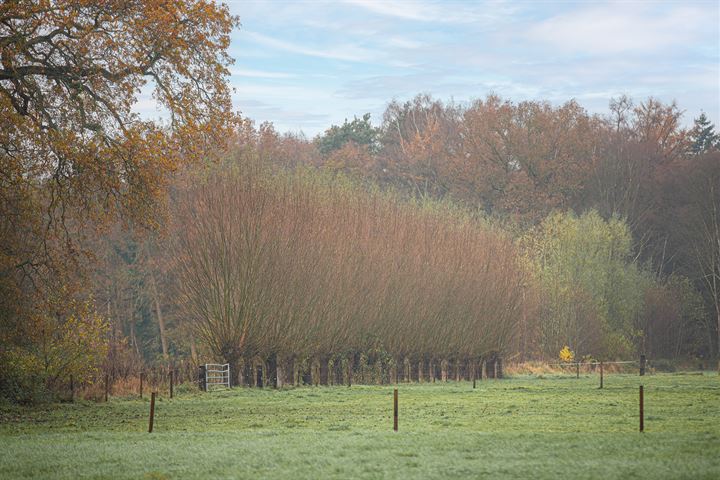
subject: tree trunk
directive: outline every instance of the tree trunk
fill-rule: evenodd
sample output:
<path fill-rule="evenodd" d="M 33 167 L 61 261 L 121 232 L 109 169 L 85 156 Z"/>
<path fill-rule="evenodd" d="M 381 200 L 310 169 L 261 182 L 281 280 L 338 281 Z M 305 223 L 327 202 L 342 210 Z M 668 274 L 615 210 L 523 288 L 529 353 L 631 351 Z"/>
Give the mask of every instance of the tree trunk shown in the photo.
<path fill-rule="evenodd" d="M 246 358 L 243 363 L 243 384 L 248 387 L 253 387 L 255 382 L 254 381 L 254 377 L 253 366 L 252 361 Z"/>
<path fill-rule="evenodd" d="M 328 366 L 329 358 L 326 356 L 321 356 L 319 359 L 319 384 L 327 386 L 329 383 L 329 364 Z"/>
<path fill-rule="evenodd" d="M 134 303 L 133 301 L 130 310 L 130 339 L 131 345 L 135 351 L 137 356 L 140 357 L 139 345 L 137 341 L 135 325 L 134 310 Z"/>
<path fill-rule="evenodd" d="M 320 374 L 319 361 L 315 356 L 310 363 L 310 370 L 311 382 L 313 386 L 320 386 Z"/>
<path fill-rule="evenodd" d="M 159 300 L 154 274 L 151 271 L 150 278 L 151 288 L 159 327 L 162 351 L 163 356 L 166 361 L 168 360 L 168 348 L 166 334 L 165 325 Z"/>
<path fill-rule="evenodd" d="M 255 374 L 255 383 L 256 387 L 261 388 L 263 388 L 265 384 L 264 366 L 261 364 L 254 366 Z"/>
<path fill-rule="evenodd" d="M 278 376 L 278 359 L 277 354 L 273 353 L 268 358 L 266 363 L 267 367 L 265 371 L 267 378 L 264 379 L 267 385 L 273 388 L 278 388 L 280 382 Z"/>
<path fill-rule="evenodd" d="M 343 357 L 335 357 L 333 368 L 334 372 L 334 385 L 342 386 L 344 382 L 344 374 L 343 361 Z"/>
<path fill-rule="evenodd" d="M 715 352 L 717 358 L 720 362 L 720 298 L 715 298 L 715 305 L 717 320 L 717 340 Z"/>

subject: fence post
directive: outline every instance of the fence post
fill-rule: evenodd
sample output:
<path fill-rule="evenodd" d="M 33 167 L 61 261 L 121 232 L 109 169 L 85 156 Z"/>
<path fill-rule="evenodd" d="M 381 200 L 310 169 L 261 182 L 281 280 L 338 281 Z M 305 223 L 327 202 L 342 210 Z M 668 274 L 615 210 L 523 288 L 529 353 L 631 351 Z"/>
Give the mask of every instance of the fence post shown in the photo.
<path fill-rule="evenodd" d="M 169 373 L 170 379 L 169 377 L 170 387 L 170 398 L 172 399 L 174 395 L 174 370 L 172 369 L 170 369 Z"/>
<path fill-rule="evenodd" d="M 579 379 L 580 366 L 580 362 L 576 362 L 576 378 Z"/>
<path fill-rule="evenodd" d="M 105 386 L 104 401 L 106 402 L 108 401 L 109 391 L 109 376 L 106 372 L 105 377 Z"/>
<path fill-rule="evenodd" d="M 643 385 L 640 385 L 639 390 L 639 430 L 640 432 L 644 432 L 644 392 Z"/>
<path fill-rule="evenodd" d="M 394 390 L 394 431 L 398 431 L 398 390 L 396 387 Z"/>
<path fill-rule="evenodd" d="M 477 375 L 478 365 L 477 361 L 473 360 L 472 365 L 472 373 L 473 389 L 477 388 L 476 387 L 476 383 Z"/>
<path fill-rule="evenodd" d="M 148 433 L 152 433 L 153 429 L 154 419 L 155 406 L 156 392 L 151 392 L 150 414 L 149 421 L 149 426 Z"/>
<path fill-rule="evenodd" d="M 646 365 L 646 357 L 643 353 L 640 357 L 640 368 L 639 375 L 644 377 Z"/>
<path fill-rule="evenodd" d="M 354 357 L 350 356 L 347 363 L 348 367 L 347 375 L 348 381 L 348 385 L 347 383 L 348 388 L 350 388 L 352 383 L 352 375 L 353 369 Z"/>
<path fill-rule="evenodd" d="M 603 387 L 603 363 L 601 360 L 600 365 L 600 387 L 598 388 L 602 389 Z"/>
<path fill-rule="evenodd" d="M 200 365 L 199 367 L 198 380 L 198 385 L 200 390 L 205 392 L 207 391 L 206 376 L 206 366 L 204 365 Z"/>
<path fill-rule="evenodd" d="M 140 374 L 140 379 L 139 394 L 141 400 L 143 397 L 143 388 L 144 372 L 141 371 Z"/>
<path fill-rule="evenodd" d="M 71 373 L 70 378 L 70 382 L 71 402 L 74 402 L 75 394 L 74 381 L 74 377 Z"/>

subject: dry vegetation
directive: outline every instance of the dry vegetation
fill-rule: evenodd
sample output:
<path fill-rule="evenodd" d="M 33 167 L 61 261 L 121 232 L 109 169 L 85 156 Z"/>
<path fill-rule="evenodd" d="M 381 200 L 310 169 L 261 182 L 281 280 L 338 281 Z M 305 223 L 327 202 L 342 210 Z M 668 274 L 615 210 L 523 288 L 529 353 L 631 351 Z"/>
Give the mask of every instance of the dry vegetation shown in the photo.
<path fill-rule="evenodd" d="M 212 354 L 234 365 L 256 356 L 274 363 L 317 357 L 324 371 L 326 361 L 365 352 L 375 352 L 374 361 L 403 366 L 406 358 L 415 366 L 420 362 L 439 363 L 444 359 L 469 361 L 509 351 L 526 308 L 532 282 L 509 235 L 445 203 L 402 201 L 390 194 L 366 191 L 344 180 L 305 172 L 274 172 L 255 163 L 240 162 L 195 182 L 194 186 L 181 194 L 177 204 L 177 240 L 172 256 L 177 259 L 177 284 L 199 340 L 209 346 Z"/>

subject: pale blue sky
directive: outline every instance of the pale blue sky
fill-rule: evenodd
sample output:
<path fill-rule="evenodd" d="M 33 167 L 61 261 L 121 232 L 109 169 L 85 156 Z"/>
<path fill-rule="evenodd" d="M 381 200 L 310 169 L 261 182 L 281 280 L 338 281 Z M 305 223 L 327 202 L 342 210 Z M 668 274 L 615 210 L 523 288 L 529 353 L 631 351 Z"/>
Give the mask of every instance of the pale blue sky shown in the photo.
<path fill-rule="evenodd" d="M 368 0 L 322 1 L 237 0 L 228 2 L 233 14 L 239 15 L 243 26 L 234 32 L 230 54 L 235 58 L 231 79 L 235 107 L 255 121 L 272 121 L 280 131 L 304 131 L 309 137 L 346 118 L 370 112 L 375 123 L 379 122 L 386 103 L 392 99 L 405 100 L 419 93 L 429 93 L 438 98 L 466 102 L 493 92 L 512 100 L 545 99 L 558 104 L 574 98 L 591 112 L 606 112 L 609 98 L 625 93 L 639 101 L 651 95 L 667 102 L 675 99 L 685 112 L 686 125 L 703 110 L 717 124 L 720 110 L 720 1 L 623 1 L 619 2 L 531 1 L 384 1 Z"/>

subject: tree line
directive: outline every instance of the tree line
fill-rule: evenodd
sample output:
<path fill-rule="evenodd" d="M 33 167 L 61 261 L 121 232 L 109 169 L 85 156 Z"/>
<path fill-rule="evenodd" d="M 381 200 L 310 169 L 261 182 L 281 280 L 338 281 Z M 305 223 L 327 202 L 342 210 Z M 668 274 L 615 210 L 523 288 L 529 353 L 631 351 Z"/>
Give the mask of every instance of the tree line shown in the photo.
<path fill-rule="evenodd" d="M 390 101 L 378 126 L 366 114 L 332 127 L 315 138 L 277 132 L 270 122 L 259 125 L 232 112 L 227 79 L 229 32 L 239 23 L 224 7 L 206 0 L 176 2 L 153 1 L 137 3 L 11 2 L 0 5 L 0 93 L 0 366 L 1 395 L 22 402 L 54 391 L 72 373 L 78 382 L 91 381 L 99 368 L 121 375 L 133 373 L 145 363 L 168 364 L 181 355 L 198 361 L 211 358 L 239 365 L 251 358 L 282 361 L 363 356 L 393 365 L 503 355 L 510 359 L 553 358 L 567 345 L 580 357 L 623 358 L 642 352 L 657 358 L 717 357 L 720 316 L 720 156 L 714 125 L 703 114 L 684 130 L 680 107 L 650 99 L 636 104 L 626 96 L 611 100 L 608 115 L 591 115 L 574 100 L 558 106 L 542 101 L 515 102 L 493 95 L 462 105 L 420 95 L 406 102 Z M 154 86 L 156 98 L 170 113 L 166 124 L 140 119 L 131 108 L 144 85 Z"/>

